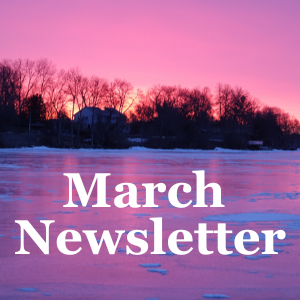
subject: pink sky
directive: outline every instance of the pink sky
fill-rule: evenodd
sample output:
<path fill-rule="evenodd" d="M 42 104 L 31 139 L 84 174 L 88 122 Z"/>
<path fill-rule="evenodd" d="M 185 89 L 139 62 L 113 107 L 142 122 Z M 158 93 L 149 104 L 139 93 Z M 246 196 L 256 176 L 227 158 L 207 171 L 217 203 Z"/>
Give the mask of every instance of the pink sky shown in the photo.
<path fill-rule="evenodd" d="M 178 84 L 189 87 L 200 86 L 208 86 L 214 91 L 217 81 L 241 86 L 265 103 L 272 106 L 278 106 L 300 119 L 300 0 L 270 1 L 252 0 L 247 2 L 238 0 L 214 1 L 185 0 L 181 1 L 128 1 L 124 0 L 112 1 L 56 1 L 30 1 L 12 0 L 0 2 L 0 59 L 7 58 L 13 59 L 22 58 L 37 59 L 43 57 L 50 59 L 60 68 L 67 68 L 79 66 L 84 74 L 89 75 L 95 74 L 110 80 L 116 78 L 127 79 L 137 88 L 146 88 L 158 84 Z"/>

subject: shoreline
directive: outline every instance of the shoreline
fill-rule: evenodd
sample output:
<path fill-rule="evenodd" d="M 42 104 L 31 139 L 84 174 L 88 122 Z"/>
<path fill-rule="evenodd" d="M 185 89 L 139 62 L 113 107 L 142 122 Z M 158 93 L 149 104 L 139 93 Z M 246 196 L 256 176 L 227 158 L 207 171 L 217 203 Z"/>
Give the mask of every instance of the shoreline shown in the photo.
<path fill-rule="evenodd" d="M 217 148 L 209 150 L 205 149 L 185 149 L 179 148 L 169 149 L 153 148 L 149 148 L 141 146 L 135 146 L 127 148 L 122 148 L 118 149 L 114 148 L 62 148 L 55 147 L 39 146 L 34 146 L 32 147 L 22 147 L 4 148 L 0 148 L 0 152 L 25 150 L 26 151 L 30 150 L 39 151 L 39 150 L 44 151 L 50 151 L 54 150 L 61 151 L 90 151 L 88 152 L 95 151 L 99 152 L 114 151 L 123 151 L 130 152 L 128 151 L 151 152 L 156 152 L 160 151 L 167 152 L 184 152 L 182 153 L 189 152 L 193 153 L 202 152 L 224 153 L 228 153 L 232 152 L 235 153 L 239 152 L 248 153 L 256 153 L 256 152 L 260 153 L 291 152 L 300 152 L 300 149 L 294 150 L 273 149 L 271 150 L 261 150 L 239 149 L 232 149 L 216 147 Z"/>

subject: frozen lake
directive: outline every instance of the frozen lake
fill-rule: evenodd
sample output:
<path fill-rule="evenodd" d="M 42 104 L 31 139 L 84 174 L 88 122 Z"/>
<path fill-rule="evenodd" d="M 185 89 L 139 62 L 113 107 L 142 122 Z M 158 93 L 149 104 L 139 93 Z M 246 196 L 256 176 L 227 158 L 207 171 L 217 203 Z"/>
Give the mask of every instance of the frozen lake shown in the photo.
<path fill-rule="evenodd" d="M 300 299 L 300 152 L 183 151 L 179 150 L 167 151 L 138 149 L 124 150 L 59 150 L 43 148 L 29 149 L 0 149 L 0 299 L 161 299 L 197 299 L 229 297 L 233 299 Z M 115 230 L 148 230 L 149 252 L 140 256 L 126 255 L 125 249 L 127 244 L 126 236 L 122 236 L 115 255 L 109 255 L 106 246 L 102 245 L 99 255 L 93 255 L 86 238 L 82 233 L 81 252 L 73 256 L 67 256 L 59 252 L 56 245 L 56 238 L 60 232 L 68 229 L 81 230 L 99 230 L 99 239 L 103 230 L 109 230 L 116 241 Z M 163 251 L 169 251 L 167 238 L 175 230 L 184 229 L 194 233 L 199 223 L 207 223 L 210 230 L 217 230 L 217 222 L 226 222 L 228 230 L 232 230 L 233 234 L 228 236 L 226 249 L 235 251 L 233 255 L 223 256 L 218 253 L 215 235 L 209 236 L 208 248 L 215 251 L 213 255 L 206 256 L 199 254 L 197 236 L 193 234 L 194 241 L 179 246 L 183 250 L 193 246 L 193 251 L 187 255 L 150 255 L 153 248 L 153 222 L 148 218 L 163 217 Z M 221 186 L 224 208 L 196 208 L 191 206 L 181 209 L 171 207 L 167 197 L 167 191 L 174 183 L 185 182 L 192 186 L 192 192 L 186 195 L 181 191 L 180 201 L 195 200 L 195 170 L 205 170 L 206 183 L 215 182 Z M 80 173 L 84 184 L 89 188 L 95 173 L 112 173 L 107 180 L 107 196 L 110 208 L 79 207 L 73 208 L 63 208 L 68 200 L 68 179 L 62 173 Z M 279 253 L 270 257 L 260 256 L 261 250 L 251 258 L 239 255 L 233 247 L 233 238 L 240 230 L 251 229 L 259 233 L 263 230 L 286 230 L 287 236 L 283 241 L 275 239 L 275 247 Z M 165 193 L 156 193 L 155 201 L 160 208 L 116 208 L 113 204 L 114 197 L 119 194 L 113 188 L 121 182 L 135 183 L 138 189 L 138 202 L 144 204 L 145 194 L 142 183 L 165 183 L 168 189 Z M 14 255 L 20 248 L 20 227 L 14 220 L 29 220 L 41 235 L 45 238 L 45 228 L 40 219 L 55 220 L 50 229 L 50 254 L 45 256 L 29 237 L 25 236 L 25 248 L 31 255 Z M 264 239 L 253 245 L 246 245 L 249 250 L 259 247 L 264 250 Z M 74 250 L 78 248 L 78 244 L 69 243 L 68 247 Z M 96 193 L 92 193 L 91 205 L 96 199 Z M 207 194 L 208 204 L 211 200 L 211 195 Z"/>

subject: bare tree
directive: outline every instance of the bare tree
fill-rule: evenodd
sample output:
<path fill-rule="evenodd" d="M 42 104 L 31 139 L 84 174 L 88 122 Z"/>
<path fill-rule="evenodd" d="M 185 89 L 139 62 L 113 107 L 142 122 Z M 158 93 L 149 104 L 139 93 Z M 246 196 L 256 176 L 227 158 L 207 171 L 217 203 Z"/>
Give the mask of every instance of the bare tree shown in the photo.
<path fill-rule="evenodd" d="M 23 60 L 19 59 L 15 61 L 14 61 L 12 65 L 15 73 L 15 90 L 18 104 L 17 102 L 17 106 L 18 112 L 19 118 L 21 114 L 24 94 L 24 84 L 26 79 L 26 75 L 25 64 Z M 20 118 L 19 121 L 20 123 Z"/>
<path fill-rule="evenodd" d="M 3 118 L 12 122 L 14 116 L 16 100 L 15 88 L 14 79 L 14 71 L 11 65 L 11 61 L 5 60 L 0 63 L 0 111 L 1 119 L 4 119 Z"/>
<path fill-rule="evenodd" d="M 145 94 L 141 92 L 138 97 L 138 101 L 135 106 L 135 118 L 139 121 L 144 122 L 148 122 L 153 121 L 155 114 L 155 105 L 154 103 L 149 96 L 149 92 L 146 93 L 146 96 Z"/>
<path fill-rule="evenodd" d="M 82 78 L 81 72 L 79 68 L 74 69 L 74 67 L 67 72 L 66 77 L 67 94 L 68 94 L 70 98 L 70 102 L 72 103 L 71 118 L 71 142 L 73 147 L 74 145 L 74 137 L 73 139 L 74 128 L 73 124 L 74 120 L 74 116 L 75 106 L 78 102 L 78 101 L 80 94 L 80 85 Z"/>
<path fill-rule="evenodd" d="M 34 95 L 37 91 L 38 79 L 38 75 L 36 67 L 36 62 L 31 60 L 28 60 L 28 59 L 24 61 L 24 65 L 25 79 L 23 89 L 23 99 L 27 99 L 29 97 Z"/>
<path fill-rule="evenodd" d="M 230 85 L 228 84 L 224 84 L 218 83 L 216 89 L 216 93 L 215 97 L 216 99 L 216 103 L 219 107 L 218 112 L 220 122 L 228 120 L 230 116 L 230 107 L 231 103 L 232 89 Z"/>
<path fill-rule="evenodd" d="M 79 95 L 76 99 L 76 104 L 78 111 L 79 117 L 77 123 L 77 135 L 78 145 L 80 145 L 80 136 L 82 117 L 82 109 L 88 105 L 87 101 L 88 101 L 89 88 L 89 79 L 86 77 L 80 76 L 78 77 L 79 85 Z"/>
<path fill-rule="evenodd" d="M 205 117 L 207 117 L 211 115 L 212 103 L 212 95 L 210 90 L 208 87 L 204 87 L 202 90 L 199 88 L 194 88 L 194 89 L 190 91 L 190 94 L 188 102 L 188 106 L 190 110 L 190 115 L 192 120 L 194 121 L 198 118 Z"/>
<path fill-rule="evenodd" d="M 58 123 L 58 143 L 61 144 L 61 128 L 62 116 L 69 100 L 67 96 L 66 89 L 67 91 L 67 83 L 66 72 L 63 70 L 59 70 L 61 71 L 57 72 L 56 77 L 54 78 L 46 91 L 46 93 L 45 97 L 50 105 L 51 113 L 54 109 L 55 115 L 56 119 L 57 117 Z M 51 114 L 52 119 L 54 117 L 52 113 Z"/>
<path fill-rule="evenodd" d="M 136 94 L 134 94 L 134 90 L 132 85 L 128 82 L 126 80 L 116 79 L 108 85 L 108 90 L 106 99 L 105 104 L 106 104 L 108 108 L 114 109 L 121 113 L 125 114 L 127 110 L 129 110 L 132 105 L 137 98 L 140 91 L 138 90 Z"/>
<path fill-rule="evenodd" d="M 56 68 L 54 64 L 50 61 L 47 59 L 43 58 L 37 61 L 36 61 L 35 65 L 37 80 L 36 93 L 42 95 L 40 96 L 44 97 L 47 90 L 52 85 L 56 72 Z"/>
<path fill-rule="evenodd" d="M 94 76 L 90 78 L 89 84 L 89 105 L 92 109 L 92 115 L 91 136 L 91 145 L 93 148 L 94 142 L 94 134 L 95 114 L 95 109 L 100 107 L 104 102 L 106 98 L 108 90 L 108 84 L 106 80 Z"/>
<path fill-rule="evenodd" d="M 80 81 L 79 90 L 80 97 L 78 97 L 77 104 L 77 105 L 79 112 L 82 108 L 90 106 L 89 105 L 88 100 L 88 96 L 90 88 L 90 82 L 88 77 L 82 77 Z"/>

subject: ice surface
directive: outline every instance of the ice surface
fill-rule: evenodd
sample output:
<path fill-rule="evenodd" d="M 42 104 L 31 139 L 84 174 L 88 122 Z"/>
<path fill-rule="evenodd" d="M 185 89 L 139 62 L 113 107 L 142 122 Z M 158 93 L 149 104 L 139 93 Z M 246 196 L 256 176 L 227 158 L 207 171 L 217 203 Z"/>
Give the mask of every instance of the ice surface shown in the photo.
<path fill-rule="evenodd" d="M 116 249 L 119 251 L 117 252 L 126 252 L 126 249 L 120 248 Z M 99 243 L 97 239 L 97 241 L 99 244 L 100 240 L 99 239 Z"/>
<path fill-rule="evenodd" d="M 32 287 L 29 287 L 25 288 L 19 288 L 18 291 L 27 292 L 36 292 L 37 290 L 37 289 Z"/>
<path fill-rule="evenodd" d="M 169 274 L 168 273 L 168 271 L 163 269 L 155 269 L 151 268 L 146 270 L 149 272 L 159 273 L 163 275 Z"/>
<path fill-rule="evenodd" d="M 287 299 L 300 295 L 299 276 L 300 218 L 300 187 L 299 183 L 300 167 L 300 152 L 274 151 L 270 152 L 230 151 L 219 149 L 215 151 L 183 150 L 150 150 L 138 148 L 127 150 L 95 150 L 51 149 L 43 147 L 31 149 L 0 149 L 0 201 L 0 233 L 7 236 L 1 238 L 0 247 L 0 294 L 3 299 L 42 298 L 51 293 L 52 298 L 81 299 L 95 299 L 139 299 L 156 298 L 169 300 L 174 299 L 200 299 L 205 292 L 216 297 L 220 294 L 230 295 L 231 299 L 274 299 L 282 294 Z M 191 185 L 193 191 L 189 194 L 180 193 L 186 199 L 196 200 L 196 181 L 192 170 L 205 170 L 205 183 L 217 182 L 221 187 L 224 209 L 215 207 L 174 209 L 169 206 L 167 192 L 163 194 L 155 191 L 155 204 L 162 204 L 159 210 L 148 208 L 129 208 L 119 209 L 114 206 L 113 200 L 117 194 L 114 187 L 121 182 L 133 182 L 140 191 L 142 182 L 165 182 L 168 190 L 174 183 L 185 182 Z M 218 220 L 227 223 L 228 230 L 234 231 L 228 238 L 232 242 L 239 231 L 249 229 L 258 232 L 260 240 L 257 244 L 260 248 L 264 247 L 262 230 L 277 230 L 284 227 L 292 244 L 275 240 L 275 249 L 289 249 L 289 254 L 284 251 L 277 255 L 254 254 L 259 260 L 244 259 L 244 255 L 233 253 L 229 257 L 218 254 L 216 241 L 209 233 L 207 248 L 214 251 L 213 255 L 203 256 L 199 251 L 196 231 L 198 223 L 207 222 L 209 230 L 216 230 Z M 153 231 L 153 224 L 147 215 L 163 218 L 163 250 L 168 252 L 164 255 L 150 255 L 154 248 L 153 234 L 147 237 L 137 236 L 147 241 L 149 247 L 147 253 L 141 256 L 126 255 L 127 236 L 123 234 L 115 255 L 110 255 L 105 246 L 99 255 L 93 255 L 82 229 L 111 230 L 114 244 L 117 237 L 114 230 L 137 229 Z M 87 191 L 96 172 L 112 173 L 107 182 L 107 199 L 112 199 L 110 208 L 83 207 L 74 190 L 74 200 L 81 205 L 77 208 L 62 208 L 68 197 L 68 179 L 61 174 L 70 172 L 81 173 Z M 26 233 L 25 248 L 31 255 L 13 255 L 20 247 L 19 237 L 10 238 L 21 234 L 19 228 L 15 234 L 10 230 L 16 228 L 15 220 L 29 220 L 44 240 L 46 227 L 34 218 L 46 217 L 55 221 L 50 228 L 50 256 L 45 256 Z M 77 227 L 83 241 L 67 244 L 73 250 L 82 247 L 82 251 L 76 255 L 67 257 L 57 251 L 56 240 L 59 233 L 72 225 Z M 193 243 L 179 242 L 195 248 L 189 255 L 177 256 L 168 249 L 168 238 L 171 232 L 180 229 L 188 230 L 193 236 Z M 34 286 L 39 293 L 25 294 L 17 291 L 19 286 Z M 162 269 L 169 272 L 167 277 L 148 273 L 147 269 Z M 207 205 L 212 202 L 211 188 L 205 191 Z M 154 262 L 162 265 L 142 268 L 139 263 Z M 97 195 L 95 190 L 88 204 L 95 204 Z M 140 202 L 145 203 L 145 194 L 142 190 L 138 196 Z M 14 167 L 1 168 L 1 164 L 10 164 Z M 234 250 L 234 243 L 229 242 L 228 249 Z M 252 250 L 257 246 L 247 245 L 248 249 Z M 11 199 L 19 201 L 1 201 L 1 199 Z M 273 274 L 274 279 L 265 277 Z M 80 212 L 81 208 L 90 212 Z M 133 245 L 132 250 L 139 251 Z"/>
<path fill-rule="evenodd" d="M 134 214 L 134 216 L 141 217 L 145 216 L 149 216 L 152 214 L 138 213 L 136 214 Z"/>
<path fill-rule="evenodd" d="M 161 254 L 161 255 L 174 256 L 175 254 L 174 253 L 169 251 L 165 251 L 165 254 Z"/>
<path fill-rule="evenodd" d="M 142 267 L 151 268 L 157 267 L 159 267 L 162 265 L 158 263 L 145 263 L 143 264 L 138 264 Z"/>
<path fill-rule="evenodd" d="M 260 241 L 265 240 L 265 234 L 261 233 L 257 233 L 259 237 L 259 239 Z M 248 246 L 246 245 L 255 245 L 258 243 L 256 242 L 249 242 L 245 241 L 244 244 L 244 245 Z M 250 234 L 246 232 L 244 235 L 244 240 L 250 239 Z M 228 241 L 233 242 L 234 242 L 236 236 L 231 236 L 228 240 Z M 235 248 L 234 244 L 233 246 L 232 244 L 232 248 Z M 275 239 L 278 237 L 276 236 L 273 238 Z"/>
<path fill-rule="evenodd" d="M 14 199 L 12 197 L 5 195 L 1 195 L 0 198 L 1 201 L 6 202 L 12 202 Z"/>
<path fill-rule="evenodd" d="M 250 222 L 267 221 L 271 222 L 272 221 L 300 221 L 300 215 L 293 214 L 277 213 L 254 212 L 253 212 L 249 212 L 251 213 L 228 214 L 222 215 L 213 215 L 203 218 L 203 220 L 208 221 L 212 221 L 233 222 Z"/>
<path fill-rule="evenodd" d="M 229 298 L 231 297 L 226 295 L 220 294 L 204 294 L 203 297 L 205 298 L 216 299 L 220 299 Z"/>
<path fill-rule="evenodd" d="M 258 255 L 257 256 L 257 257 L 262 258 L 271 258 L 271 255 L 264 254 L 260 254 Z"/>
<path fill-rule="evenodd" d="M 289 243 L 274 243 L 274 246 L 279 247 L 292 246 L 295 244 Z"/>
<path fill-rule="evenodd" d="M 274 248 L 274 251 L 279 253 L 285 251 L 282 249 Z M 262 252 L 266 251 L 264 250 L 266 249 L 261 249 Z"/>
<path fill-rule="evenodd" d="M 257 260 L 260 258 L 257 256 L 245 256 L 246 259 L 251 260 Z"/>

